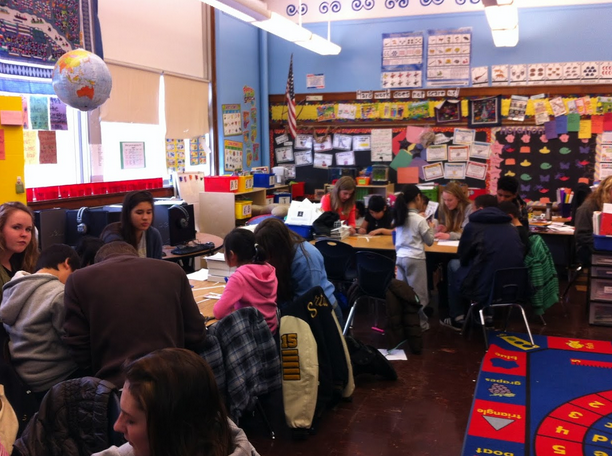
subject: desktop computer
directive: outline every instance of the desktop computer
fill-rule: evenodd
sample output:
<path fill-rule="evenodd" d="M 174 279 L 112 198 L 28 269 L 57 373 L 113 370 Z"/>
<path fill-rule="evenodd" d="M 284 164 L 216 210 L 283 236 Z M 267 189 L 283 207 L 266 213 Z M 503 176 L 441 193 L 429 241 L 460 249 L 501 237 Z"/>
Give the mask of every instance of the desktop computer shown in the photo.
<path fill-rule="evenodd" d="M 67 210 L 65 216 L 66 223 L 65 238 L 65 243 L 74 247 L 80 238 L 86 235 L 99 237 L 103 230 L 109 223 L 120 222 L 121 206 L 100 206 L 98 207 L 83 207 L 77 210 Z"/>
<path fill-rule="evenodd" d="M 196 239 L 195 220 L 193 204 L 187 204 L 182 202 L 163 200 L 155 201 L 154 210 L 154 221 L 153 225 L 159 230 L 161 235 L 163 244 L 173 246 L 185 244 Z"/>
<path fill-rule="evenodd" d="M 34 211 L 35 221 L 35 225 L 37 229 L 39 248 L 42 250 L 54 244 L 58 244 L 65 243 L 66 217 L 66 209 L 54 208 L 52 209 L 40 210 Z"/>

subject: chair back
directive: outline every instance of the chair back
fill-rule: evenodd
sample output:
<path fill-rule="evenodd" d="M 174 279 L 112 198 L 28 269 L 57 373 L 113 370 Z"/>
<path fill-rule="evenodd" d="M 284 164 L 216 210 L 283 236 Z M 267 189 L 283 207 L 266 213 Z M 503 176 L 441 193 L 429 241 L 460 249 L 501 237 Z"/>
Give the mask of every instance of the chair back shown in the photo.
<path fill-rule="evenodd" d="M 332 239 L 321 239 L 316 241 L 315 246 L 321 253 L 323 257 L 326 273 L 329 280 L 347 280 L 347 274 L 345 273 L 353 267 L 355 259 L 355 250 L 351 245 Z"/>
<path fill-rule="evenodd" d="M 360 251 L 355 254 L 357 269 L 357 280 L 360 288 L 366 295 L 381 299 L 385 299 L 387 289 L 394 276 L 395 268 L 395 264 L 393 260 L 383 255 L 372 252 L 364 251 Z"/>
<path fill-rule="evenodd" d="M 528 301 L 530 294 L 530 290 L 528 268 L 524 267 L 516 267 L 512 268 L 499 269 L 495 272 L 489 300 L 487 305 L 493 304 L 524 303 Z"/>

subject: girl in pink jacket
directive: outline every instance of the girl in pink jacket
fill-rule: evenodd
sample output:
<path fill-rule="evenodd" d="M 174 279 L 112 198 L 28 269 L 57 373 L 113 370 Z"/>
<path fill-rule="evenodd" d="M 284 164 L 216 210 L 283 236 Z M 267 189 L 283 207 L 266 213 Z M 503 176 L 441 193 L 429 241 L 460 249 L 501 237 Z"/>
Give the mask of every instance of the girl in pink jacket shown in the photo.
<path fill-rule="evenodd" d="M 214 305 L 213 312 L 216 319 L 220 319 L 228 315 L 234 310 L 245 307 L 254 307 L 262 313 L 272 333 L 276 335 L 278 324 L 276 312 L 277 280 L 274 267 L 265 262 L 266 256 L 265 251 L 255 241 L 255 235 L 251 231 L 240 228 L 236 228 L 227 234 L 224 240 L 225 259 L 228 266 L 238 268 L 229 278 L 220 300 Z"/>

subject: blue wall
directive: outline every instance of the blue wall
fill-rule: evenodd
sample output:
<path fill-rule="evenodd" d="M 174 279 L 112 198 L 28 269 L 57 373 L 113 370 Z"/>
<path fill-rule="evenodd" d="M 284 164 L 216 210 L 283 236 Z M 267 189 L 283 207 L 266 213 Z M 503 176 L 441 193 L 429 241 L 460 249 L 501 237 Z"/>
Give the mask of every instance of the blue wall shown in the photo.
<path fill-rule="evenodd" d="M 424 31 L 430 29 L 450 29 L 462 27 L 473 27 L 472 66 L 489 66 L 499 64 L 516 64 L 602 60 L 612 60 L 611 44 L 612 40 L 612 4 L 556 8 L 528 8 L 519 10 L 520 40 L 515 48 L 495 48 L 484 12 L 408 17 L 362 21 L 344 21 L 331 23 L 331 40 L 343 47 L 339 56 L 321 56 L 272 35 L 266 41 L 256 38 L 266 33 L 225 15 L 217 13 L 217 78 L 219 111 L 221 104 L 236 103 L 244 85 L 257 83 L 264 90 L 256 95 L 259 102 L 270 94 L 281 94 L 285 91 L 290 55 L 294 54 L 295 93 L 350 92 L 361 90 L 380 90 L 382 33 Z M 325 89 L 306 89 L 306 74 L 325 74 Z M 305 24 L 308 29 L 327 38 L 327 24 Z M 268 165 L 268 145 L 262 143 L 263 164 Z"/>

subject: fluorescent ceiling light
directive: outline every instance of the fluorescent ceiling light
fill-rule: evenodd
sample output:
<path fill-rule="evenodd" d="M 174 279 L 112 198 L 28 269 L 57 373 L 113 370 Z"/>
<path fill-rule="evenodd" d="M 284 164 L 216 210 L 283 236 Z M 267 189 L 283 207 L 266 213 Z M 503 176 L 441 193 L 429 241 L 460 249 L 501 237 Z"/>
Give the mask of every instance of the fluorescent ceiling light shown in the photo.
<path fill-rule="evenodd" d="M 491 6 L 485 8 L 485 12 L 489 25 L 492 30 L 506 29 L 510 29 L 514 27 L 518 24 L 518 12 L 516 6 L 512 4 L 507 5 Z"/>
<path fill-rule="evenodd" d="M 496 47 L 513 47 L 518 44 L 519 38 L 518 25 L 511 29 L 492 30 L 492 34 L 494 43 Z"/>
<path fill-rule="evenodd" d="M 264 3 L 257 0 L 225 0 L 221 1 L 217 0 L 201 0 L 205 3 L 245 22 L 251 23 L 255 21 L 262 21 L 266 20 L 270 17 L 270 13 Z"/>
<path fill-rule="evenodd" d="M 338 55 L 341 50 L 340 46 L 316 34 L 312 34 L 311 39 L 304 41 L 296 41 L 295 44 L 317 53 L 321 55 Z"/>
<path fill-rule="evenodd" d="M 252 24 L 264 30 L 288 41 L 293 42 L 310 40 L 312 32 L 284 17 L 272 11 L 269 19 L 262 21 L 253 22 Z"/>

